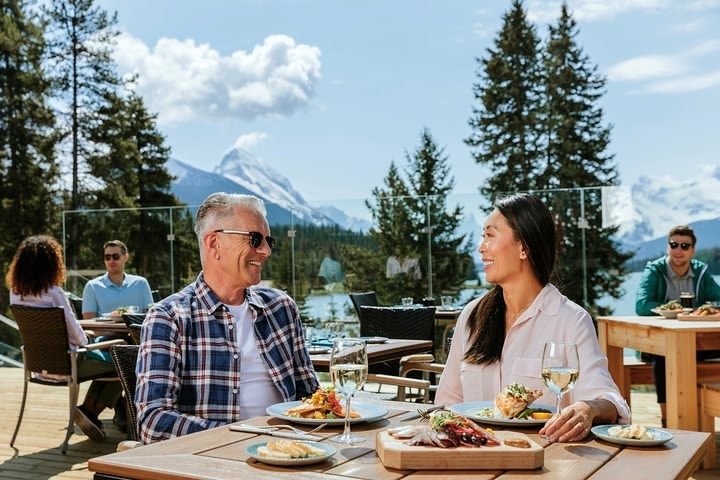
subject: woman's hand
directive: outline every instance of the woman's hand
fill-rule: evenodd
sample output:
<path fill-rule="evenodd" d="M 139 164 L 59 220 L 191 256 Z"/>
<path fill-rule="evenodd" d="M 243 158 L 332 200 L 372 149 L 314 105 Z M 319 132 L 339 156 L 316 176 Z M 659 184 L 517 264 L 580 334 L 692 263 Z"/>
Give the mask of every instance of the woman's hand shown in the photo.
<path fill-rule="evenodd" d="M 580 401 L 562 409 L 561 413 L 552 417 L 543 427 L 538 433 L 552 442 L 568 442 L 579 441 L 583 439 L 589 434 L 595 418 L 598 412 L 592 402 Z"/>

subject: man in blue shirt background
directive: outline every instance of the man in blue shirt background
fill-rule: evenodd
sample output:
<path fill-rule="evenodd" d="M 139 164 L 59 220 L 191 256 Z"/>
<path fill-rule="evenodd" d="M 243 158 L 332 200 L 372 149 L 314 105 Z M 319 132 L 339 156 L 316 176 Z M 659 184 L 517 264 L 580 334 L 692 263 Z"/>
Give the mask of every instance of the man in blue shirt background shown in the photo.
<path fill-rule="evenodd" d="M 85 319 L 93 318 L 121 307 L 135 306 L 138 312 L 144 311 L 150 303 L 154 302 L 148 281 L 142 276 L 132 275 L 125 272 L 125 266 L 129 258 L 127 246 L 120 240 L 110 240 L 103 245 L 103 257 L 107 272 L 103 275 L 90 280 L 85 286 L 83 293 L 83 301 L 82 312 Z"/>

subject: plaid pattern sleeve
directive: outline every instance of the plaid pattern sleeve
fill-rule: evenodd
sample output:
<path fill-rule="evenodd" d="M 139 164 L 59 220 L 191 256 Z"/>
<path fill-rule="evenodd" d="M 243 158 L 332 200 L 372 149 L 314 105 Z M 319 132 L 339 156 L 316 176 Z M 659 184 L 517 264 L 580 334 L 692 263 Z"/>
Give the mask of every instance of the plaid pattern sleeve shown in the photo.
<path fill-rule="evenodd" d="M 143 324 L 140 352 L 138 358 L 135 402 L 137 406 L 140 437 L 143 443 L 149 443 L 210 428 L 239 420 L 238 397 L 240 374 L 239 352 L 233 318 L 224 305 L 217 299 L 200 274 L 196 282 L 152 308 Z M 259 350 L 268 367 L 269 375 L 286 401 L 306 396 L 317 388 L 318 383 L 303 341 L 302 327 L 296 305 L 288 295 L 275 289 L 252 287 L 245 291 L 254 317 L 254 326 Z"/>

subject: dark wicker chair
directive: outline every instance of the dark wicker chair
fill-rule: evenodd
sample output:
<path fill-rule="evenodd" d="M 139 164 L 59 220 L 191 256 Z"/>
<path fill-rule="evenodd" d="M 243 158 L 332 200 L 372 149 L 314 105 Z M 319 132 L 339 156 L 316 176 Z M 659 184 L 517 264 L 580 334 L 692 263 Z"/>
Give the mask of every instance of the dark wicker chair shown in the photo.
<path fill-rule="evenodd" d="M 124 394 L 125 404 L 127 412 L 128 434 L 131 440 L 139 441 L 139 437 L 137 415 L 137 411 L 134 402 L 134 397 L 136 386 L 136 366 L 139 349 L 139 345 L 116 345 L 110 348 L 110 354 L 116 369 L 119 375 Z"/>
<path fill-rule="evenodd" d="M 137 345 L 141 344 L 140 343 L 141 331 L 142 326 L 137 324 L 130 324 L 128 327 L 128 331 L 131 341 L 132 339 L 132 344 Z"/>
<path fill-rule="evenodd" d="M 24 367 L 23 380 L 24 378 L 23 395 L 18 420 L 10 444 L 13 446 L 22 421 L 27 395 L 28 383 L 33 383 L 52 386 L 69 386 L 69 417 L 65 439 L 61 446 L 62 454 L 66 453 L 69 439 L 74 431 L 74 412 L 78 400 L 80 383 L 91 380 L 119 381 L 118 377 L 105 374 L 88 377 L 78 377 L 77 366 L 78 355 L 89 350 L 108 348 L 112 345 L 124 343 L 121 339 L 94 343 L 75 351 L 70 350 L 66 323 L 62 306 L 45 308 L 11 305 L 10 309 L 18 326 L 23 344 L 21 348 Z M 50 381 L 32 377 L 32 372 L 41 372 L 49 374 L 61 375 L 67 377 L 67 381 Z"/>
<path fill-rule="evenodd" d="M 379 336 L 397 339 L 429 340 L 434 342 L 435 307 L 401 308 L 369 306 L 361 306 L 360 311 L 360 336 Z M 390 361 L 370 365 L 368 372 L 391 375 L 399 375 L 399 361 Z"/>
<path fill-rule="evenodd" d="M 372 306 L 360 306 L 360 336 L 379 336 L 397 339 L 434 340 L 435 307 L 400 308 Z M 396 386 L 397 392 L 392 399 L 402 400 L 415 399 L 429 402 L 433 388 L 433 384 L 425 366 L 432 364 L 433 360 L 432 355 L 411 355 L 398 360 L 369 364 L 368 382 Z M 417 388 L 418 392 L 414 395 L 405 392 L 407 388 Z"/>
<path fill-rule="evenodd" d="M 380 306 L 377 297 L 376 292 L 372 291 L 360 293 L 350 293 L 349 296 L 352 302 L 359 319 L 360 315 L 360 308 L 363 306 Z"/>
<path fill-rule="evenodd" d="M 123 314 L 122 318 L 127 327 L 130 338 L 134 344 L 138 345 L 140 342 L 140 328 L 145 318 L 146 314 Z"/>

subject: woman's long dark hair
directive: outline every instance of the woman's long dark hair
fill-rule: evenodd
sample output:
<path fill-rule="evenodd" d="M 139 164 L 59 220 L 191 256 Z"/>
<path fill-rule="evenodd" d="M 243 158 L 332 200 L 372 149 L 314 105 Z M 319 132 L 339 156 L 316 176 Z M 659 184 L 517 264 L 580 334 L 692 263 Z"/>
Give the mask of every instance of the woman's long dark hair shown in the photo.
<path fill-rule="evenodd" d="M 6 284 L 11 291 L 21 296 L 39 296 L 48 291 L 51 287 L 61 285 L 65 279 L 65 267 L 62 254 L 62 250 L 58 242 L 52 237 L 44 235 L 38 235 L 29 237 L 22 241 L 12 261 L 6 276 Z"/>
<path fill-rule="evenodd" d="M 494 206 L 504 218 L 512 230 L 515 238 L 521 242 L 534 273 L 541 285 L 547 285 L 554 277 L 557 248 L 556 227 L 549 209 L 539 198 L 531 194 L 519 193 L 500 199 Z M 495 285 L 480 301 L 470 315 L 467 325 L 471 346 L 465 353 L 464 360 L 474 364 L 491 364 L 500 359 L 505 337 L 505 318 L 506 306 L 504 300 L 502 287 Z"/>

